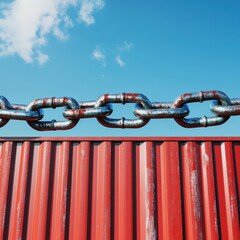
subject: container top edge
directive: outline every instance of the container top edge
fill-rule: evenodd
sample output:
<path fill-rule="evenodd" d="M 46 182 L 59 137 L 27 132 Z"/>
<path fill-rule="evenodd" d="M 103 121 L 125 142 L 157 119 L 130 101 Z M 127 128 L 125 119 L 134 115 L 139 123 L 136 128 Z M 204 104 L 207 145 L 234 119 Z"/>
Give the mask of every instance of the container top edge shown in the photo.
<path fill-rule="evenodd" d="M 53 142 L 58 141 L 68 141 L 72 142 L 79 141 L 240 141 L 240 137 L 232 137 L 220 136 L 214 137 L 215 136 L 208 137 L 210 136 L 193 137 L 195 136 L 187 137 L 189 136 L 181 137 L 176 136 L 170 137 L 160 137 L 162 136 L 156 137 L 143 136 L 139 137 L 133 137 L 129 136 L 129 137 L 114 136 L 94 137 L 79 137 L 75 136 L 77 137 L 0 137 L 0 141 L 2 142 L 11 141 L 33 141 L 31 142 L 38 141 L 36 142 L 51 141 Z"/>

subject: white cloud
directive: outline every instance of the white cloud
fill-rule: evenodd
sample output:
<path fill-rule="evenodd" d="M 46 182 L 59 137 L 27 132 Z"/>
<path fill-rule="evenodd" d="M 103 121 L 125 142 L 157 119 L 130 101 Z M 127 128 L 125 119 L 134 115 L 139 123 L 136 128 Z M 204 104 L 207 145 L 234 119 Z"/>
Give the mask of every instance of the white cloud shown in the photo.
<path fill-rule="evenodd" d="M 93 15 L 94 11 L 102 9 L 104 6 L 104 0 L 13 0 L 10 2 L 0 4 L 0 56 L 19 55 L 25 62 L 29 63 L 37 60 L 40 64 L 44 63 L 48 60 L 48 56 L 40 51 L 48 42 L 48 36 L 51 34 L 60 40 L 66 40 L 68 36 L 67 33 L 67 29 L 74 26 L 72 19 L 68 16 L 67 12 L 70 7 L 79 8 L 79 16 L 82 21 L 86 23 L 87 27 L 95 22 Z"/>
<path fill-rule="evenodd" d="M 92 53 L 92 55 L 93 59 L 94 59 L 102 63 L 104 67 L 105 66 L 106 66 L 105 60 L 105 56 L 103 52 L 103 51 L 98 48 L 96 48 Z"/>
<path fill-rule="evenodd" d="M 133 47 L 133 43 L 130 42 L 130 43 L 126 41 L 124 41 L 124 43 L 120 46 L 118 47 L 119 51 L 128 51 Z"/>
<path fill-rule="evenodd" d="M 80 19 L 86 23 L 87 25 L 91 25 L 91 24 L 95 23 L 95 20 L 92 14 L 95 10 L 99 10 L 103 8 L 105 4 L 104 0 L 81 0 L 82 6 L 81 4 L 81 8 L 79 14 Z"/>
<path fill-rule="evenodd" d="M 125 63 L 119 55 L 117 55 L 115 59 L 115 60 L 119 66 L 124 67 L 125 65 Z"/>
<path fill-rule="evenodd" d="M 116 63 L 120 66 L 123 67 L 125 66 L 125 61 L 123 61 L 122 56 L 125 53 L 123 52 L 129 51 L 131 51 L 129 50 L 133 47 L 133 43 L 125 41 L 121 44 L 121 45 L 117 47 L 117 53 L 118 53 L 116 57 L 115 58 Z"/>
<path fill-rule="evenodd" d="M 37 59 L 40 65 L 42 65 L 46 63 L 49 59 L 48 55 L 44 54 L 39 51 L 37 53 Z"/>

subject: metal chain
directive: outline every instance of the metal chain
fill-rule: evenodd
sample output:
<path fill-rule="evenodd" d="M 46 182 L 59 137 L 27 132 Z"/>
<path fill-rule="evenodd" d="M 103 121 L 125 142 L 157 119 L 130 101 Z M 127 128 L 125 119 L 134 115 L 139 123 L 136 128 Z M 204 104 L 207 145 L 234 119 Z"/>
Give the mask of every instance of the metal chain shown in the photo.
<path fill-rule="evenodd" d="M 67 130 L 73 128 L 81 118 L 96 118 L 103 126 L 113 128 L 140 128 L 147 124 L 151 119 L 166 118 L 172 118 L 180 125 L 187 128 L 194 128 L 220 125 L 226 122 L 231 116 L 240 115 L 240 98 L 229 99 L 227 95 L 220 91 L 201 91 L 196 93 L 189 93 L 181 95 L 172 102 L 151 102 L 145 95 L 138 93 L 106 94 L 100 97 L 95 101 L 78 102 L 74 99 L 69 97 L 47 98 L 38 99 L 33 101 L 28 105 L 12 104 L 3 96 L 0 96 L 0 127 L 3 127 L 10 120 L 25 120 L 33 128 L 40 131 L 59 130 Z M 113 119 L 106 116 L 112 115 L 113 109 L 112 105 L 118 103 L 122 104 L 131 103 L 135 103 L 133 114 L 137 117 L 134 119 L 127 119 L 124 117 L 117 119 Z M 192 118 L 186 118 L 190 112 L 188 103 L 210 101 L 210 109 L 214 116 L 210 117 L 205 116 Z M 62 113 L 66 121 L 58 121 L 54 120 L 48 121 L 40 121 L 44 116 L 44 108 L 57 108 L 59 107 L 65 107 Z"/>

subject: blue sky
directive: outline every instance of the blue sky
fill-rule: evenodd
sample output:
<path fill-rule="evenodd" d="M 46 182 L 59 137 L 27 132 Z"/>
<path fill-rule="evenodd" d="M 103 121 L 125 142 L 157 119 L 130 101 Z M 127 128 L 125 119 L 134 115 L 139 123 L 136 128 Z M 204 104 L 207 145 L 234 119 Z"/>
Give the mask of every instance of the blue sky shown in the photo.
<path fill-rule="evenodd" d="M 74 0 L 2 0 L 0 6 L 0 63 L 1 95 L 5 96 L 11 103 L 28 104 L 35 99 L 49 97 L 60 97 L 67 96 L 72 97 L 79 101 L 95 100 L 100 96 L 106 93 L 120 93 L 124 92 L 141 93 L 145 95 L 153 102 L 171 102 L 180 95 L 184 93 L 213 90 L 220 90 L 224 92 L 231 98 L 240 97 L 239 87 L 240 71 L 240 3 L 236 1 L 176 1 L 160 1 L 152 0 L 144 1 Z M 114 129 L 106 128 L 98 123 L 96 119 L 81 119 L 75 128 L 66 131 L 46 132 L 39 132 L 29 127 L 26 122 L 12 120 L 6 125 L 0 129 L 0 136 L 235 136 L 239 135 L 239 117 L 231 117 L 225 124 L 215 127 L 192 129 L 187 129 L 180 126 L 172 119 L 158 120 L 151 120 L 145 127 L 138 129 Z M 212 115 L 208 107 L 210 102 L 190 104 L 190 117 L 208 115 Z M 134 117 L 132 113 L 133 104 L 119 106 L 114 104 L 113 118 Z M 44 120 L 58 119 L 63 120 L 60 109 L 46 110 Z"/>

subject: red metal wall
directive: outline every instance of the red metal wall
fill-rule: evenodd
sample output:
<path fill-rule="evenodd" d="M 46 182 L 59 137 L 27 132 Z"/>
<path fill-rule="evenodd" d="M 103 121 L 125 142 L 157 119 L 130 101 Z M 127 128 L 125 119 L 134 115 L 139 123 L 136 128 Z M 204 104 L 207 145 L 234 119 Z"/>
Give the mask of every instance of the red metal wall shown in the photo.
<path fill-rule="evenodd" d="M 81 239 L 103 240 L 112 239 L 121 240 L 136 239 L 140 240 L 161 239 L 240 239 L 239 227 L 240 173 L 240 138 L 56 138 L 52 139 L 44 138 L 32 139 L 0 139 L 0 239 L 26 239 L 30 240 L 41 239 Z"/>

